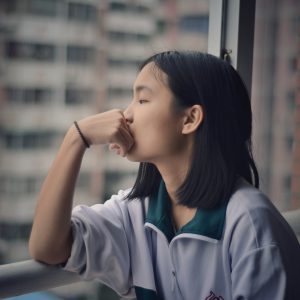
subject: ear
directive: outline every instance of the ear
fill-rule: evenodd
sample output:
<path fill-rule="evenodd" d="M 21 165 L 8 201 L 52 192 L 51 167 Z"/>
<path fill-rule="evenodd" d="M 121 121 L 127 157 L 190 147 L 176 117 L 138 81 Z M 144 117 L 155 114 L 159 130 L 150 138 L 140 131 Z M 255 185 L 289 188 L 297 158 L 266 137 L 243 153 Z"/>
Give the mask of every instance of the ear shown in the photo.
<path fill-rule="evenodd" d="M 185 111 L 183 121 L 182 134 L 189 134 L 195 132 L 200 125 L 203 121 L 204 116 L 202 106 L 200 105 L 194 105 L 190 107 L 188 107 Z"/>

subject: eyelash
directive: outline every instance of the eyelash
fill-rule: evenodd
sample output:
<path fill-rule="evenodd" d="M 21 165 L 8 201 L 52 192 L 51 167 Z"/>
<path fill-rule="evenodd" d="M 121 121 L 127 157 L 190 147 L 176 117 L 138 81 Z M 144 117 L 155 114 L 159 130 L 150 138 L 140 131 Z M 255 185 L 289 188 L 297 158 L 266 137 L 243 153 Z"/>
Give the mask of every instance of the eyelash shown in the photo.
<path fill-rule="evenodd" d="M 137 101 L 141 104 L 142 104 L 148 101 L 146 100 L 142 99 Z"/>

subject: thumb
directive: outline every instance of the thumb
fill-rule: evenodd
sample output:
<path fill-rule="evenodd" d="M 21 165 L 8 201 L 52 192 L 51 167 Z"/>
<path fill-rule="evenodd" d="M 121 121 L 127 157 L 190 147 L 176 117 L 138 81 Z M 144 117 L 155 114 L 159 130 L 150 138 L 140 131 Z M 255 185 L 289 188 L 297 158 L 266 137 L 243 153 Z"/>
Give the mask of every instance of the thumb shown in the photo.
<path fill-rule="evenodd" d="M 119 145 L 115 143 L 111 143 L 110 145 L 109 143 L 109 149 L 110 151 L 115 150 L 121 149 L 120 148 L 120 146 Z"/>

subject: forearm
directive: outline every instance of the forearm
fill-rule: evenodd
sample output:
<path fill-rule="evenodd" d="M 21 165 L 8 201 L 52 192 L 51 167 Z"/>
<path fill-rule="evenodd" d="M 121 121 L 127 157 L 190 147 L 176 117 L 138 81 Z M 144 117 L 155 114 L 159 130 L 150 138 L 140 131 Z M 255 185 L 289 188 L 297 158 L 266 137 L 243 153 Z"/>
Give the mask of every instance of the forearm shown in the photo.
<path fill-rule="evenodd" d="M 39 196 L 34 219 L 32 231 L 29 243 L 29 250 L 32 257 L 37 260 L 52 264 L 56 264 L 66 261 L 70 255 L 72 243 L 71 220 L 72 201 L 76 182 L 85 149 L 85 145 L 74 124 L 66 134 L 58 154 L 51 167 L 43 185 Z M 79 121 L 79 125 L 84 136 L 90 145 L 101 145 L 111 143 L 117 144 L 120 155 L 125 155 L 132 145 L 134 141 L 122 112 L 119 110 L 112 110 L 110 111 L 87 117 Z"/>
<path fill-rule="evenodd" d="M 66 134 L 64 140 L 44 182 L 38 200 L 32 230 L 29 243 L 29 250 L 33 258 L 49 263 L 60 263 L 66 260 L 70 254 L 72 242 L 71 226 L 70 221 L 71 217 L 72 203 L 76 181 L 81 165 L 83 155 L 85 151 L 85 147 L 76 129 L 73 125 Z"/>

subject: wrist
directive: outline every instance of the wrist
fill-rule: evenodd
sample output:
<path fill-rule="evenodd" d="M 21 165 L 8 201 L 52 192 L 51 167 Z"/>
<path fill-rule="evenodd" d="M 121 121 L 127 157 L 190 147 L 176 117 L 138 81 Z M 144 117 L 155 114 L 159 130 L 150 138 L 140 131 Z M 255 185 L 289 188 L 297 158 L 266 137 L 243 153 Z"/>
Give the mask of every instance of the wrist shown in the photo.
<path fill-rule="evenodd" d="M 80 136 L 82 140 L 82 141 L 86 147 L 87 148 L 91 147 L 90 146 L 90 143 L 89 143 L 84 135 L 81 130 L 77 122 L 78 121 L 74 121 L 74 123 L 73 123 L 75 126 L 78 132 L 78 133 Z"/>
<path fill-rule="evenodd" d="M 82 150 L 86 150 L 87 149 L 76 127 L 74 123 L 72 125 L 67 132 L 65 136 L 65 142 L 69 144 L 69 146 L 76 147 L 77 147 Z"/>

